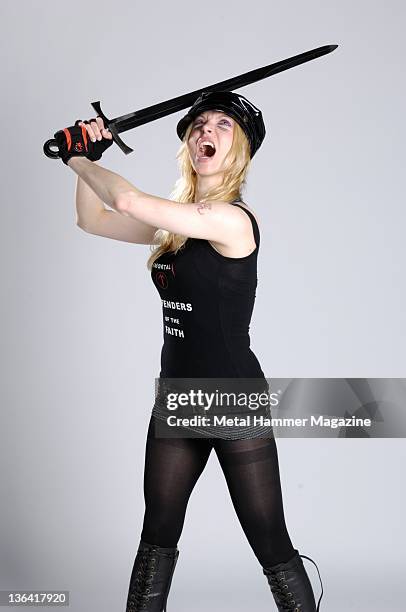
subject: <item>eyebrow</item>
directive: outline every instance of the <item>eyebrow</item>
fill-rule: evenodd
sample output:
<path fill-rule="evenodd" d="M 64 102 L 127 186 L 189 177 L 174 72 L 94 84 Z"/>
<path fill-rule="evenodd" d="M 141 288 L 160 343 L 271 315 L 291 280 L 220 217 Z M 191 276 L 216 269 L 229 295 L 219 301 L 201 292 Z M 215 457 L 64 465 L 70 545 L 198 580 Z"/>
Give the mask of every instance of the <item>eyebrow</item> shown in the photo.
<path fill-rule="evenodd" d="M 220 113 L 220 117 L 227 117 L 225 118 L 230 119 L 229 116 L 224 113 Z M 195 121 L 199 119 L 203 119 L 204 117 L 203 115 L 199 115 L 193 120 Z"/>

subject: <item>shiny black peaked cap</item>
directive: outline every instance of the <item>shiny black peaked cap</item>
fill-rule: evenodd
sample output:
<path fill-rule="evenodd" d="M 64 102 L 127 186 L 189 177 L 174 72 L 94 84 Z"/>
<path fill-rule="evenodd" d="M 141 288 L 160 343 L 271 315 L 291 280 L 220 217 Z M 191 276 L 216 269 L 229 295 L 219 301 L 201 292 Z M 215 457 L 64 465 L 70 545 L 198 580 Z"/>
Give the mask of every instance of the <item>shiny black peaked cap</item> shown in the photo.
<path fill-rule="evenodd" d="M 184 117 L 177 123 L 177 134 L 182 141 L 186 131 L 191 122 L 202 112 L 206 110 L 218 110 L 223 112 L 230 116 L 238 123 L 245 133 L 249 141 L 252 158 L 263 142 L 266 132 L 264 123 L 261 111 L 242 95 L 233 92 L 225 91 L 204 91 L 197 99 Z"/>

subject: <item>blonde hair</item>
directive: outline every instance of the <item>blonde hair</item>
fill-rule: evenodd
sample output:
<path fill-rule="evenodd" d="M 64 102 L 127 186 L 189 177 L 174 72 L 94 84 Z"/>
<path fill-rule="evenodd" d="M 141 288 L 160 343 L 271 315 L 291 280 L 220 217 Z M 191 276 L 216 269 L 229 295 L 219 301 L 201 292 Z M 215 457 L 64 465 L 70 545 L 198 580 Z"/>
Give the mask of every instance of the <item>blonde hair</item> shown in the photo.
<path fill-rule="evenodd" d="M 249 142 L 244 132 L 236 121 L 234 127 L 232 144 L 223 162 L 223 179 L 220 185 L 207 191 L 199 201 L 203 202 L 210 201 L 221 201 L 230 202 L 241 198 L 241 191 L 245 183 L 251 159 Z M 187 145 L 193 122 L 192 122 L 187 129 L 181 146 L 176 156 L 181 174 L 175 185 L 169 199 L 179 203 L 194 203 L 196 194 L 197 175 L 192 165 Z M 147 262 L 147 268 L 151 269 L 153 263 L 158 257 L 167 252 L 176 252 L 184 246 L 188 237 L 173 233 L 159 228 L 155 233 L 154 239 L 159 245 L 150 245 L 154 249 Z"/>

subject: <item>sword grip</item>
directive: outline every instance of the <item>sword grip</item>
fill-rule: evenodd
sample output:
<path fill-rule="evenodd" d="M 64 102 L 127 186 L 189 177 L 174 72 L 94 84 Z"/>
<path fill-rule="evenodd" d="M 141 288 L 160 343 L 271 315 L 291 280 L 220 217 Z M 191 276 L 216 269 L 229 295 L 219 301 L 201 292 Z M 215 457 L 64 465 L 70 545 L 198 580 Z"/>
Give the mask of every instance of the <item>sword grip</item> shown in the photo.
<path fill-rule="evenodd" d="M 114 141 L 125 154 L 127 155 L 133 151 L 133 149 L 126 145 L 122 140 L 119 135 L 115 126 L 114 121 L 110 122 L 103 112 L 100 105 L 100 101 L 91 103 L 93 108 L 96 112 L 103 120 L 105 127 L 109 129 L 112 135 Z M 53 159 L 59 159 L 59 151 L 57 141 L 54 139 L 49 139 L 44 143 L 43 148 L 44 153 L 48 158 Z"/>
<path fill-rule="evenodd" d="M 110 131 L 115 142 L 123 152 L 127 155 L 133 151 L 133 149 L 126 145 L 120 137 L 119 137 L 114 121 L 110 121 L 105 115 L 102 110 L 100 105 L 100 101 L 90 103 L 96 112 L 103 120 L 104 124 Z"/>

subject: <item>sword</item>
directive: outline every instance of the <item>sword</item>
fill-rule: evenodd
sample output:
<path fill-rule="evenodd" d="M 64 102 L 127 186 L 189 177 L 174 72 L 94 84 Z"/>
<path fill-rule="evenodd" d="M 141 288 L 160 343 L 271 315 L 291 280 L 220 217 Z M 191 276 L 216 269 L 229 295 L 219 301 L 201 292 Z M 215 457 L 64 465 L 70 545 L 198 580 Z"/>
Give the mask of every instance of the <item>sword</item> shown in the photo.
<path fill-rule="evenodd" d="M 226 80 L 194 91 L 112 119 L 108 119 L 101 109 L 100 101 L 92 102 L 91 105 L 98 115 L 103 119 L 105 127 L 109 129 L 115 142 L 126 155 L 134 150 L 126 145 L 119 136 L 119 134 L 144 124 L 166 116 L 193 105 L 198 96 L 204 91 L 232 91 L 312 60 L 329 53 L 336 49 L 339 45 L 325 45 L 260 68 L 256 69 Z M 43 149 L 46 156 L 52 159 L 59 158 L 58 151 L 52 150 L 51 147 L 57 147 L 56 139 L 50 139 L 44 145 Z"/>

